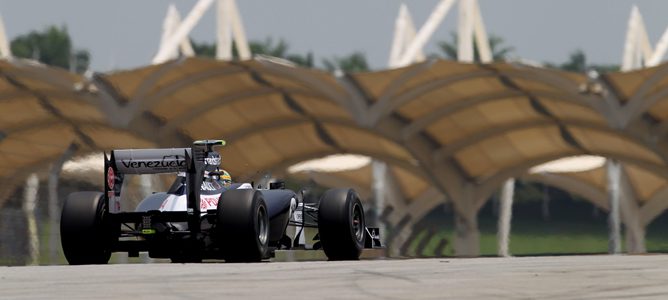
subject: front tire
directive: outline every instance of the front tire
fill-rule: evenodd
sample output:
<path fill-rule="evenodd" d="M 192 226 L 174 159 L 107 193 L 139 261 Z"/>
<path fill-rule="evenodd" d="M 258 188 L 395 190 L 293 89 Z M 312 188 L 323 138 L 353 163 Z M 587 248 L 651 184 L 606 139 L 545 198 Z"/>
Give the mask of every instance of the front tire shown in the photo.
<path fill-rule="evenodd" d="M 222 256 L 226 262 L 257 262 L 267 257 L 268 250 L 269 222 L 267 207 L 261 192 L 249 189 L 243 189 L 241 190 L 228 190 L 222 194 L 218 204 L 217 215 L 217 234 Z"/>
<path fill-rule="evenodd" d="M 326 255 L 330 260 L 358 260 L 365 242 L 365 223 L 363 207 L 356 192 L 352 189 L 329 189 L 321 198 L 318 213 L 318 226 L 321 244 Z"/>
<path fill-rule="evenodd" d="M 61 242 L 64 254 L 69 264 L 73 265 L 96 264 L 104 264 L 108 263 L 111 253 L 111 244 L 113 236 L 112 230 L 107 221 L 108 211 L 103 200 L 102 193 L 96 192 L 79 192 L 68 195 L 63 207 L 60 224 Z"/>

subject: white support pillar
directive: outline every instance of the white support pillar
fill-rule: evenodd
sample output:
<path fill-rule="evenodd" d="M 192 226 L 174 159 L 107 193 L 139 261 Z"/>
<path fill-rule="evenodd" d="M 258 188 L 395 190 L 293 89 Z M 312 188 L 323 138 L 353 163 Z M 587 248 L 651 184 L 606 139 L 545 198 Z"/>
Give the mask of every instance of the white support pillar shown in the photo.
<path fill-rule="evenodd" d="M 628 22 L 621 69 L 623 71 L 628 71 L 644 67 L 652 67 L 658 65 L 668 49 L 668 27 L 664 32 L 657 44 L 655 49 L 652 48 L 645 25 L 643 18 L 637 6 L 633 5 Z"/>
<path fill-rule="evenodd" d="M 497 252 L 499 256 L 506 257 L 510 256 L 509 247 L 509 241 L 512 216 L 512 208 L 515 185 L 515 179 L 511 178 L 505 182 L 502 188 L 500 202 L 500 210 L 498 222 L 498 232 L 497 237 L 498 245 Z"/>
<path fill-rule="evenodd" d="M 652 55 L 646 62 L 646 66 L 648 67 L 652 67 L 658 65 L 661 61 L 664 56 L 665 56 L 666 52 L 668 49 L 668 28 L 666 28 L 666 29 L 660 38 Z"/>
<path fill-rule="evenodd" d="M 181 17 L 176 8 L 173 4 L 169 5 L 167 13 L 163 22 L 163 31 L 162 33 L 159 51 L 167 46 L 167 42 L 177 29 L 181 23 Z M 178 47 L 182 55 L 187 57 L 191 57 L 195 55 L 194 49 L 187 35 L 186 37 L 181 40 Z M 170 59 L 174 59 L 178 57 L 178 51 L 174 51 L 166 60 Z"/>
<path fill-rule="evenodd" d="M 442 21 L 454 3 L 455 0 L 442 0 L 433 11 L 428 19 L 418 32 L 415 38 L 407 48 L 398 63 L 397 67 L 405 66 L 411 63 L 417 53 L 421 50 L 432 35 L 438 26 Z"/>
<path fill-rule="evenodd" d="M 390 55 L 388 65 L 391 68 L 396 66 L 406 45 L 411 42 L 406 40 L 406 30 L 407 26 L 406 21 L 407 21 L 406 16 L 408 14 L 408 10 L 405 4 L 402 3 L 399 10 L 399 13 L 395 22 L 395 27 L 393 39 L 390 51 Z"/>
<path fill-rule="evenodd" d="M 609 243 L 608 252 L 611 254 L 618 254 L 622 252 L 620 239 L 621 235 L 620 230 L 621 230 L 620 213 L 620 199 L 621 195 L 620 191 L 621 173 L 621 167 L 619 163 L 609 158 L 606 165 L 607 177 L 607 186 L 609 201 L 609 207 L 610 207 L 608 219 L 609 231 Z"/>
<path fill-rule="evenodd" d="M 381 220 L 381 216 L 386 206 L 387 179 L 388 173 L 388 168 L 386 163 L 378 160 L 372 160 L 372 187 L 376 217 L 377 225 L 381 233 L 387 233 L 385 223 Z M 381 243 L 386 246 L 387 238 L 387 234 L 381 234 Z"/>
<path fill-rule="evenodd" d="M 473 62 L 474 60 L 473 33 L 474 9 L 474 0 L 460 0 L 459 5 L 458 28 L 458 40 L 457 44 L 458 48 L 457 57 L 458 61 L 463 62 Z"/>
<path fill-rule="evenodd" d="M 646 233 L 645 222 L 642 221 L 641 210 L 637 201 L 637 197 L 627 175 L 622 168 L 620 176 L 620 213 L 624 224 L 626 245 L 626 253 L 639 254 L 646 253 L 645 237 Z"/>
<path fill-rule="evenodd" d="M 167 12 L 163 21 L 162 32 L 159 49 L 158 51 L 163 48 L 164 48 L 167 41 L 171 35 L 174 27 L 179 25 L 175 25 L 175 15 L 178 14 L 177 10 L 174 4 L 170 4 L 168 7 Z"/>
<path fill-rule="evenodd" d="M 253 58 L 249 47 L 242 21 L 241 16 L 238 10 L 235 0 L 217 0 L 217 43 L 216 58 L 222 60 L 229 60 L 233 59 L 232 50 L 233 43 L 236 47 L 240 60 L 245 60 Z"/>
<path fill-rule="evenodd" d="M 393 40 L 390 53 L 390 57 L 387 65 L 391 68 L 400 67 L 399 62 L 405 52 L 415 38 L 416 34 L 415 26 L 409 11 L 405 4 L 401 3 L 399 13 L 395 23 L 395 28 Z M 416 53 L 411 62 L 420 62 L 425 60 L 425 56 L 421 48 Z"/>
<path fill-rule="evenodd" d="M 59 229 L 60 219 L 60 210 L 61 206 L 58 197 L 58 189 L 59 177 L 64 163 L 69 160 L 78 148 L 76 144 L 71 144 L 57 161 L 54 162 L 49 172 L 48 183 L 48 207 L 49 229 L 49 238 L 48 242 L 49 250 L 49 264 L 56 264 L 58 260 L 58 251 L 60 248 L 60 233 Z"/>
<path fill-rule="evenodd" d="M 402 4 L 395 26 L 395 34 L 392 46 L 389 62 L 390 67 L 396 68 L 405 66 L 413 62 L 423 60 L 424 56 L 421 52 L 424 46 L 436 29 L 441 23 L 456 0 L 442 0 L 435 8 L 429 18 L 416 34 L 414 34 L 414 26 L 406 7 Z M 473 39 L 475 38 L 478 51 L 482 62 L 487 63 L 492 62 L 493 58 L 489 41 L 477 0 L 459 0 L 458 43 L 458 60 L 465 62 L 473 62 L 474 58 L 474 46 Z M 401 48 L 402 43 L 409 43 L 406 47 Z"/>
<path fill-rule="evenodd" d="M 39 180 L 36 174 L 31 174 L 26 181 L 24 192 L 23 210 L 26 218 L 28 243 L 28 260 L 26 261 L 26 265 L 39 265 L 40 249 L 39 236 L 35 213 L 39 188 Z"/>
<path fill-rule="evenodd" d="M 8 40 L 5 29 L 4 22 L 1 16 L 0 17 L 0 59 L 11 59 L 12 57 L 11 49 Z"/>
<path fill-rule="evenodd" d="M 191 57 L 195 56 L 195 53 L 193 48 L 188 36 L 184 37 L 179 44 L 179 51 L 180 49 L 182 55 L 187 57 Z M 174 21 L 173 26 L 173 27 L 170 32 L 171 33 L 173 34 L 176 30 L 181 22 L 181 18 L 179 13 L 177 12 L 179 11 L 173 10 L 177 13 L 174 16 L 175 23 Z"/>
<path fill-rule="evenodd" d="M 155 56 L 152 61 L 153 64 L 157 64 L 166 61 L 176 53 L 177 48 L 184 38 L 186 38 L 190 32 L 199 21 L 203 15 L 213 2 L 213 0 L 199 0 L 188 15 L 172 34 L 164 43 Z"/>
<path fill-rule="evenodd" d="M 216 15 L 217 17 L 217 37 L 216 58 L 220 60 L 225 60 L 227 61 L 232 60 L 232 38 L 231 33 L 229 16 L 227 13 L 229 10 L 228 0 L 218 0 L 217 3 Z"/>
<path fill-rule="evenodd" d="M 489 63 L 493 62 L 493 54 L 490 47 L 489 40 L 481 14 L 479 5 L 477 0 L 473 0 L 472 8 L 473 18 L 473 33 L 475 36 L 475 40 L 480 57 L 480 61 L 483 63 Z"/>
<path fill-rule="evenodd" d="M 648 34 L 645 25 L 644 20 L 639 10 L 637 10 L 636 25 L 636 32 L 637 30 L 636 41 L 637 53 L 640 60 L 638 66 L 642 67 L 647 60 L 652 56 L 653 52 L 652 46 L 650 43 Z"/>
<path fill-rule="evenodd" d="M 252 54 L 247 40 L 240 13 L 239 12 L 235 0 L 226 0 L 229 4 L 229 8 L 230 18 L 232 33 L 240 60 L 247 60 L 252 58 Z"/>
<path fill-rule="evenodd" d="M 637 35 L 638 22 L 637 22 L 639 14 L 638 8 L 634 5 L 632 8 L 630 16 L 628 22 L 622 61 L 621 68 L 622 71 L 627 71 L 631 70 L 635 68 L 634 63 L 634 58 L 636 54 L 637 44 Z"/>
<path fill-rule="evenodd" d="M 416 37 L 417 33 L 416 28 L 409 10 L 408 9 L 405 16 L 405 20 L 406 27 L 404 32 L 406 44 L 405 42 L 403 51 L 404 49 L 405 51 L 410 44 Z M 422 48 L 415 54 L 414 62 L 423 62 L 426 58 Z"/>

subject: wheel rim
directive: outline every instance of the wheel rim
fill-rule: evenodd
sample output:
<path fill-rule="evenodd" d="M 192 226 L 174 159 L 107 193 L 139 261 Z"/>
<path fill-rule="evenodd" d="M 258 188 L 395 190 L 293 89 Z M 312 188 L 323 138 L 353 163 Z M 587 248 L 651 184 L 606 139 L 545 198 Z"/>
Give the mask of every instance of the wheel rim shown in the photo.
<path fill-rule="evenodd" d="M 260 207 L 258 211 L 257 219 L 258 237 L 259 242 L 263 245 L 267 243 L 268 235 L 268 227 L 266 209 L 265 211 L 264 207 Z"/>
<path fill-rule="evenodd" d="M 353 207 L 352 212 L 352 219 L 351 219 L 353 231 L 357 240 L 358 241 L 362 241 L 364 236 L 364 225 L 362 211 L 360 205 L 356 203 Z"/>

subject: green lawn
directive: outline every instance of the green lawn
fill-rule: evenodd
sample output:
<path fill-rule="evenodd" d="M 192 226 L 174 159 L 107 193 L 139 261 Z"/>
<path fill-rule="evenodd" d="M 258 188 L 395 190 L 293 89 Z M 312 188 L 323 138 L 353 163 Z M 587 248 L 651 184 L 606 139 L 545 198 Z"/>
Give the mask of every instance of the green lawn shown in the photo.
<path fill-rule="evenodd" d="M 513 220 L 510 241 L 510 254 L 516 255 L 580 254 L 585 253 L 607 253 L 608 245 L 608 232 L 605 220 L 593 222 L 551 221 L 547 222 L 539 220 Z M 408 256 L 454 256 L 453 242 L 453 226 L 440 226 L 444 229 L 436 231 L 431 237 L 427 237 L 427 229 L 423 230 L 416 234 L 408 249 Z M 481 255 L 496 255 L 497 251 L 496 230 L 496 220 L 488 219 L 481 219 L 479 225 L 481 234 L 480 241 L 480 247 Z M 646 244 L 648 252 L 668 252 L 668 235 L 664 234 L 661 229 L 665 227 L 660 225 L 650 226 L 646 237 Z M 436 246 L 445 238 L 449 242 L 441 253 L 436 253 Z M 429 239 L 422 251 L 418 251 L 418 244 L 424 244 L 425 237 Z M 624 248 L 624 239 L 621 244 Z"/>

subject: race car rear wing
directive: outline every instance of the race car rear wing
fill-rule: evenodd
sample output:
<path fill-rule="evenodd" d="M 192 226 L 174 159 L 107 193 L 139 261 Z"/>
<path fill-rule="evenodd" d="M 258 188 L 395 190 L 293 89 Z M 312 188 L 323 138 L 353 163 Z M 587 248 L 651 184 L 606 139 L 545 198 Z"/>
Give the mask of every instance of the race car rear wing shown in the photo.
<path fill-rule="evenodd" d="M 170 149 L 136 149 L 112 150 L 110 159 L 114 164 L 116 170 L 122 174 L 153 174 L 162 173 L 187 172 L 187 158 L 192 156 L 192 148 L 172 148 Z"/>
<path fill-rule="evenodd" d="M 129 174 L 151 174 L 184 172 L 186 176 L 186 189 L 188 222 L 194 222 L 190 228 L 198 228 L 200 212 L 200 191 L 205 171 L 217 168 L 220 163 L 220 157 L 213 147 L 225 145 L 223 140 L 204 140 L 194 142 L 193 146 L 188 148 L 140 149 L 132 149 L 112 150 L 109 159 L 105 153 L 105 167 L 105 190 L 104 197 L 110 213 L 121 213 L 120 201 L 124 175 Z"/>

